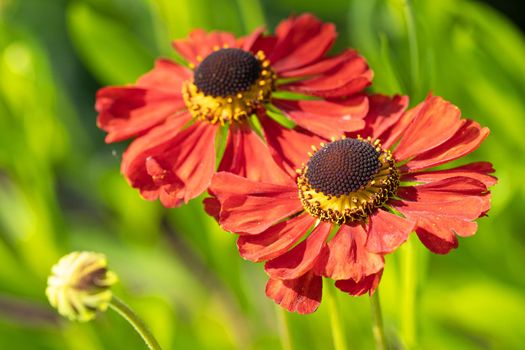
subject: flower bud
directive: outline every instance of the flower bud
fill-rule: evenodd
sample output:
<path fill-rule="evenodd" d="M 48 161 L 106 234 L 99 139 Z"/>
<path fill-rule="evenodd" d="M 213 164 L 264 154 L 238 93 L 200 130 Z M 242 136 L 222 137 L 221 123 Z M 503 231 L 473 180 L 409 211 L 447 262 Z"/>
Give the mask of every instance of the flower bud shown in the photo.
<path fill-rule="evenodd" d="M 89 252 L 73 252 L 60 259 L 58 263 L 53 266 L 52 273 L 49 277 L 46 293 L 51 305 L 56 308 L 61 315 L 71 320 L 84 321 L 92 320 L 96 315 L 98 311 L 106 311 L 112 298 L 112 294 L 110 287 L 118 280 L 117 275 L 107 269 L 107 260 L 104 254 Z"/>

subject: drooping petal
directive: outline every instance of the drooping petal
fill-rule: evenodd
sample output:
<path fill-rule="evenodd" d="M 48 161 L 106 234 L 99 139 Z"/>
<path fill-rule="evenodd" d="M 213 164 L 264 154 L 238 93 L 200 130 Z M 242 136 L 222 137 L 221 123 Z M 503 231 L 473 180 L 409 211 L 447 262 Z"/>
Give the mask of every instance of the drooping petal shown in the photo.
<path fill-rule="evenodd" d="M 440 217 L 435 217 L 431 218 L 427 217 L 420 217 L 418 220 L 418 226 L 416 232 L 421 242 L 431 251 L 437 254 L 447 254 L 450 250 L 458 247 L 458 241 L 455 234 L 462 233 L 463 236 L 473 235 L 477 229 L 477 224 L 474 222 L 468 222 L 454 218 Z"/>
<path fill-rule="evenodd" d="M 317 264 L 324 276 L 337 280 L 344 280 L 351 279 L 355 281 L 360 281 L 367 276 L 377 273 L 383 269 L 384 264 L 384 260 L 382 256 L 368 251 L 365 246 L 367 238 L 367 233 L 363 226 L 359 225 L 342 225 L 337 233 L 334 237 L 328 244 L 328 248 L 326 251 L 326 261 Z"/>
<path fill-rule="evenodd" d="M 220 215 L 220 206 L 221 208 L 220 201 L 213 197 L 208 197 L 203 200 L 204 209 L 207 214 L 211 216 L 217 221 L 219 221 Z"/>
<path fill-rule="evenodd" d="M 216 31 L 210 32 L 208 33 L 201 29 L 194 29 L 189 35 L 188 39 L 180 39 L 173 41 L 173 47 L 188 61 L 196 65 L 208 55 L 214 51 L 214 49 L 221 48 L 225 46 L 230 47 L 236 47 L 236 42 L 235 38 L 231 33 Z"/>
<path fill-rule="evenodd" d="M 425 185 L 415 186 L 420 190 L 405 191 L 404 196 L 413 199 L 417 198 L 417 201 L 391 201 L 390 204 L 408 218 L 417 221 L 416 233 L 423 244 L 434 253 L 445 254 L 458 245 L 455 235 L 466 236 L 473 235 L 477 229 L 477 224 L 473 221 L 485 213 L 488 209 L 490 197 L 482 192 L 486 188 L 484 184 L 472 178 L 457 177 L 443 180 Z M 442 183 L 444 192 L 439 192 L 439 187 L 435 185 Z M 461 179 L 469 179 L 465 185 L 461 187 Z"/>
<path fill-rule="evenodd" d="M 184 82 L 192 77 L 192 72 L 188 69 L 167 59 L 157 59 L 155 63 L 155 67 L 149 72 L 140 77 L 137 81 L 136 86 L 139 87 L 175 93 L 181 96 L 181 89 Z"/>
<path fill-rule="evenodd" d="M 313 217 L 308 214 L 302 214 L 296 217 L 277 224 L 269 228 L 260 234 L 254 235 L 242 235 L 237 241 L 237 245 L 241 256 L 246 259 L 257 262 L 273 259 L 281 255 L 290 249 L 294 245 L 306 234 L 315 221 Z"/>
<path fill-rule="evenodd" d="M 185 107 L 181 92 L 181 88 L 184 81 L 188 76 L 188 70 L 168 60 L 157 60 L 153 69 L 139 78 L 135 86 L 113 87 L 102 88 L 97 93 L 95 108 L 99 114 L 97 120 L 97 125 L 108 133 L 105 139 L 107 143 L 119 141 L 145 133 L 154 127 L 162 123 L 168 118 L 174 116 Z"/>
<path fill-rule="evenodd" d="M 263 142 L 259 136 L 246 124 L 238 125 L 233 125 L 229 131 L 227 145 L 219 167 L 219 171 L 224 171 L 233 173 L 247 178 L 251 180 L 287 185 L 295 183 L 290 175 L 281 168 L 277 164 L 272 157 L 269 149 Z"/>
<path fill-rule="evenodd" d="M 477 201 L 473 204 L 464 203 L 471 209 L 475 210 L 474 214 L 477 218 L 483 216 L 490 207 L 490 194 L 486 185 L 482 182 L 474 178 L 461 176 L 454 176 L 437 181 L 415 186 L 401 187 L 398 190 L 398 196 L 405 200 L 414 201 L 432 206 L 435 203 L 462 201 L 468 201 L 468 198 L 477 198 Z"/>
<path fill-rule="evenodd" d="M 300 167 L 302 163 L 306 163 L 309 159 L 308 152 L 311 146 L 317 146 L 325 140 L 300 127 L 293 129 L 286 128 L 265 115 L 260 114 L 259 118 L 262 125 L 267 143 L 271 150 L 276 162 L 284 167 L 292 177 L 296 176 L 295 170 Z"/>
<path fill-rule="evenodd" d="M 292 17 L 281 22 L 276 29 L 276 34 L 277 40 L 272 50 L 267 54 L 273 66 L 277 73 L 283 72 L 301 67 L 311 63 L 323 57 L 330 48 L 335 40 L 336 36 L 335 26 L 330 23 L 324 23 L 310 14 L 304 14 L 298 17 Z"/>
<path fill-rule="evenodd" d="M 412 201 L 429 202 L 442 202 L 460 200 L 469 196 L 479 196 L 484 194 L 488 190 L 484 183 L 470 177 L 456 176 L 425 184 L 414 186 L 404 187 L 400 187 L 397 192 L 398 196 L 404 199 Z"/>
<path fill-rule="evenodd" d="M 297 197 L 297 190 L 296 186 L 286 186 L 252 181 L 234 174 L 221 172 L 214 176 L 210 188 L 210 192 L 221 202 L 220 223 L 222 228 L 228 231 L 247 234 L 258 234 L 264 231 L 271 226 L 285 218 L 301 211 L 303 207 Z"/>
<path fill-rule="evenodd" d="M 368 251 L 380 254 L 386 254 L 392 252 L 405 242 L 409 234 L 415 229 L 415 222 L 390 213 L 379 208 L 373 215 L 369 216 L 368 236 L 365 247 Z"/>
<path fill-rule="evenodd" d="M 149 176 L 153 184 L 153 189 L 147 187 L 137 182 L 135 187 L 138 187 L 143 197 L 148 200 L 154 200 L 159 199 L 164 206 L 170 208 L 180 206 L 183 202 L 184 196 L 183 191 L 184 185 L 180 179 L 171 171 L 170 171 L 162 165 L 157 162 L 156 159 L 150 156 L 151 157 L 146 158 L 145 165 L 147 175 Z"/>
<path fill-rule="evenodd" d="M 357 132 L 362 136 L 366 137 L 370 136 L 373 140 L 378 139 L 382 142 L 388 141 L 386 133 L 391 127 L 398 124 L 404 112 L 408 105 L 408 97 L 397 95 L 391 97 L 378 94 L 368 96 L 369 104 L 369 109 L 365 118 L 366 124 L 366 128 L 362 131 Z M 389 148 L 389 146 L 382 145 L 386 148 Z"/>
<path fill-rule="evenodd" d="M 477 149 L 484 140 L 489 134 L 489 129 L 485 127 L 482 128 L 478 123 L 470 120 L 467 120 L 457 132 L 446 142 L 433 149 L 418 155 L 407 163 L 405 166 L 405 170 L 412 171 L 422 170 L 440 165 L 452 161 L 470 153 Z"/>
<path fill-rule="evenodd" d="M 147 132 L 156 126 L 161 124 L 166 121 L 169 117 L 176 117 L 177 113 L 186 106 L 180 94 L 160 92 L 155 90 L 149 90 L 141 88 L 127 87 L 108 87 L 101 89 L 97 92 L 96 109 L 99 113 L 97 120 L 97 125 L 108 133 L 105 140 L 108 143 L 124 140 Z"/>
<path fill-rule="evenodd" d="M 471 196 L 456 200 L 443 202 L 417 202 L 392 200 L 388 203 L 398 210 L 406 216 L 412 216 L 416 218 L 418 216 L 445 216 L 462 218 L 468 220 L 473 220 L 477 219 L 482 211 L 483 205 L 483 200 L 478 197 L 473 197 Z"/>
<path fill-rule="evenodd" d="M 348 132 L 362 129 L 365 125 L 363 118 L 368 110 L 368 101 L 365 95 L 361 95 L 353 98 L 342 101 L 312 100 L 272 100 L 273 104 L 280 109 L 291 119 L 304 128 L 316 134 L 327 138 L 338 137 Z"/>
<path fill-rule="evenodd" d="M 383 270 L 379 272 L 368 276 L 359 281 L 355 281 L 351 279 L 345 280 L 340 280 L 335 282 L 335 286 L 342 291 L 354 296 L 362 295 L 366 293 L 373 294 L 375 290 L 376 290 L 381 278 Z"/>
<path fill-rule="evenodd" d="M 217 127 L 204 123 L 195 123 L 185 130 L 178 132 L 159 129 L 134 141 L 123 155 L 121 170 L 126 176 L 133 187 L 146 189 L 150 200 L 159 196 L 165 206 L 170 207 L 176 206 L 182 201 L 187 202 L 201 194 L 208 186 L 215 168 L 215 148 L 214 143 Z"/>
<path fill-rule="evenodd" d="M 335 56 L 322 59 L 315 63 L 307 65 L 303 67 L 292 70 L 281 72 L 279 73 L 279 77 L 283 78 L 310 77 L 324 74 L 333 69 L 339 66 L 345 62 L 359 56 L 356 50 L 348 49 L 343 52 Z"/>
<path fill-rule="evenodd" d="M 315 76 L 312 78 L 279 85 L 279 89 L 311 95 L 329 98 L 346 97 L 360 92 L 370 84 L 373 74 L 366 62 L 362 57 L 358 56 L 341 64 L 319 76 Z"/>
<path fill-rule="evenodd" d="M 331 223 L 321 222 L 319 224 L 306 239 L 291 250 L 284 254 L 276 258 L 269 261 L 265 264 L 265 270 L 272 278 L 279 279 L 294 279 L 300 277 L 312 268 L 316 262 L 322 251 L 326 246 L 326 241 L 332 228 Z"/>
<path fill-rule="evenodd" d="M 174 172 L 184 183 L 186 187 L 185 191 L 184 200 L 186 203 L 191 199 L 196 197 L 202 193 L 209 185 L 215 169 L 215 138 L 218 128 L 214 126 L 203 123 L 196 123 L 194 127 L 192 126 L 179 134 L 176 140 L 178 144 L 177 152 L 169 151 L 170 153 L 166 159 L 170 164 Z M 177 153 L 176 155 L 171 153 Z"/>
<path fill-rule="evenodd" d="M 309 272 L 296 279 L 288 280 L 270 279 L 266 286 L 266 295 L 287 310 L 291 312 L 296 312 L 300 314 L 306 314 L 313 313 L 318 307 L 321 301 L 322 293 L 322 278 L 313 274 L 312 272 Z"/>
<path fill-rule="evenodd" d="M 476 162 L 450 169 L 433 171 L 409 173 L 402 176 L 401 181 L 410 181 L 427 183 L 441 181 L 441 180 L 457 176 L 473 178 L 484 183 L 487 188 L 497 184 L 497 177 L 490 175 L 495 171 L 491 163 L 487 162 Z"/>
<path fill-rule="evenodd" d="M 181 131 L 185 125 L 191 120 L 191 116 L 187 113 L 183 113 L 179 118 L 172 118 L 167 121 L 160 127 L 155 128 L 146 134 L 132 142 L 123 155 L 121 167 L 121 172 L 126 175 L 129 174 L 128 178 L 135 178 L 132 168 L 134 168 L 133 163 L 141 164 L 135 169 L 138 171 L 137 176 L 142 173 L 142 168 L 145 164 L 146 159 L 153 153 L 162 153 L 166 144 L 170 143 Z M 151 182 L 148 175 L 148 181 L 145 182 Z"/>
<path fill-rule="evenodd" d="M 397 147 L 394 152 L 394 155 L 398 161 L 405 160 L 441 145 L 451 138 L 462 126 L 466 120 L 460 120 L 461 112 L 457 107 L 437 96 L 429 96 L 424 102 L 419 112 L 405 131 Z"/>

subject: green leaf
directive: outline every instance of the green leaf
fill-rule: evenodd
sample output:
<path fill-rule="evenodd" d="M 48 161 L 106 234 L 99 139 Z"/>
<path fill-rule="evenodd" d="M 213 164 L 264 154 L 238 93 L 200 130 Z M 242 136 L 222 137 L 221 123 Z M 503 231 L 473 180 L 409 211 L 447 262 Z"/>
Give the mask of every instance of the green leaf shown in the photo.
<path fill-rule="evenodd" d="M 99 81 L 105 84 L 122 84 L 131 83 L 153 66 L 155 56 L 136 38 L 120 23 L 99 13 L 91 7 L 80 2 L 72 3 L 68 11 L 68 23 L 73 41 L 82 59 Z"/>

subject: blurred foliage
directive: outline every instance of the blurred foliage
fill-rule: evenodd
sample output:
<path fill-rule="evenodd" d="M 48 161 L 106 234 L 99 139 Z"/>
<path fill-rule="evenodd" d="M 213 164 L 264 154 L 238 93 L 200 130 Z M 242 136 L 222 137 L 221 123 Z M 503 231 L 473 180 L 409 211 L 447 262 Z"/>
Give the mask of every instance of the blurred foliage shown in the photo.
<path fill-rule="evenodd" d="M 414 105 L 430 91 L 456 103 L 464 114 L 491 128 L 492 134 L 470 160 L 492 160 L 501 183 L 493 190 L 493 207 L 488 218 L 481 219 L 478 235 L 461 241 L 459 249 L 446 256 L 431 255 L 416 240 L 388 258 L 381 289 L 387 335 L 398 344 L 427 349 L 519 349 L 525 342 L 525 281 L 522 271 L 525 261 L 524 217 L 522 213 L 525 196 L 523 155 L 525 151 L 525 37 L 505 17 L 480 2 L 461 0 L 426 1 L 380 0 L 359 1 L 247 0 L 0 0 L 0 272 L 0 349 L 143 349 L 143 344 L 129 326 L 111 311 L 89 324 L 76 324 L 59 319 L 45 301 L 44 292 L 49 267 L 63 254 L 76 249 L 103 251 L 122 281 L 116 291 L 143 316 L 166 349 L 273 349 L 279 347 L 279 323 L 273 303 L 264 296 L 265 275 L 261 266 L 243 261 L 236 252 L 234 236 L 220 231 L 214 221 L 203 213 L 199 199 L 182 208 L 167 211 L 157 203 L 143 201 L 118 173 L 120 156 L 125 145 L 104 145 L 102 132 L 96 129 L 93 105 L 96 88 L 105 84 L 127 84 L 152 67 L 155 56 L 177 58 L 170 46 L 170 39 L 186 36 L 192 28 L 220 29 L 242 34 L 266 23 L 269 29 L 291 13 L 313 12 L 324 20 L 336 22 L 340 35 L 335 49 L 352 46 L 360 50 L 375 71 L 373 92 L 409 94 Z M 294 348 L 325 349 L 331 341 L 329 314 L 325 303 L 311 316 L 287 315 Z M 364 349 L 373 347 L 368 299 L 337 294 L 350 348 Z M 416 297 L 416 338 L 404 338 L 407 314 L 406 293 L 412 282 Z M 408 282 L 402 256 L 410 249 L 414 252 L 416 281 Z"/>

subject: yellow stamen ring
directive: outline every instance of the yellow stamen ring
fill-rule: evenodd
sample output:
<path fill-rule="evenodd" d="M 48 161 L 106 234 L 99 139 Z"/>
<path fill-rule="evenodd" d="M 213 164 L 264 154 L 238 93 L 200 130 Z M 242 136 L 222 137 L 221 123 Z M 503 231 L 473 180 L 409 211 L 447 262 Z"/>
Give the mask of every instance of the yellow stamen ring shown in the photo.
<path fill-rule="evenodd" d="M 182 94 L 186 105 L 193 117 L 214 124 L 219 123 L 223 125 L 235 122 L 241 122 L 248 118 L 259 106 L 267 102 L 272 92 L 275 88 L 276 75 L 270 66 L 270 62 L 260 50 L 254 57 L 260 62 L 261 70 L 259 77 L 246 91 L 240 91 L 228 96 L 215 96 L 207 95 L 200 90 L 192 81 L 185 82 L 182 89 Z"/>

